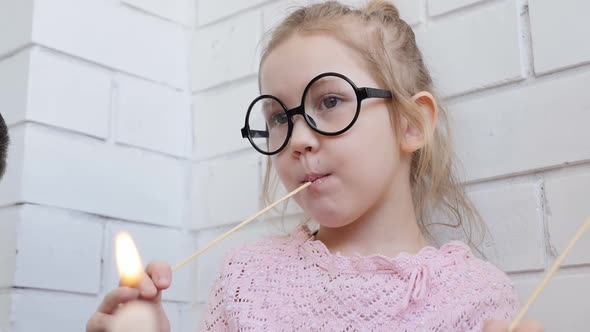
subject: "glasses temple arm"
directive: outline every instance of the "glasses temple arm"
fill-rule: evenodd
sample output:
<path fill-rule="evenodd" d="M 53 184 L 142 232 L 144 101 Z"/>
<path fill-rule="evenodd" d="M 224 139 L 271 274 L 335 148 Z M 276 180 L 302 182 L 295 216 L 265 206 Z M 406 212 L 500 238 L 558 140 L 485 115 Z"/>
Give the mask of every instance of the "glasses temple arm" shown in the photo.
<path fill-rule="evenodd" d="M 366 87 L 364 88 L 360 88 L 360 95 L 365 98 L 392 98 L 393 94 L 389 91 L 387 90 L 371 88 Z"/>
<path fill-rule="evenodd" d="M 269 135 L 268 131 L 254 130 L 249 130 L 246 128 L 242 128 L 241 130 L 243 139 L 244 138 L 247 138 L 248 136 L 251 138 L 267 138 L 269 137 L 268 133 Z"/>

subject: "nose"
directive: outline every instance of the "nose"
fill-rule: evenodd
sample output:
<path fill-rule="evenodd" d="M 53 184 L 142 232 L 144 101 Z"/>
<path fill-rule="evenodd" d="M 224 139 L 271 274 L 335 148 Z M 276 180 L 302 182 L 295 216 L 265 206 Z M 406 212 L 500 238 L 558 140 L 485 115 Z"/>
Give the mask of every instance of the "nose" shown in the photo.
<path fill-rule="evenodd" d="M 314 152 L 318 149 L 319 145 L 319 134 L 312 130 L 301 115 L 295 115 L 292 119 L 294 125 L 292 133 L 289 144 L 289 148 L 296 157 L 306 152 Z"/>

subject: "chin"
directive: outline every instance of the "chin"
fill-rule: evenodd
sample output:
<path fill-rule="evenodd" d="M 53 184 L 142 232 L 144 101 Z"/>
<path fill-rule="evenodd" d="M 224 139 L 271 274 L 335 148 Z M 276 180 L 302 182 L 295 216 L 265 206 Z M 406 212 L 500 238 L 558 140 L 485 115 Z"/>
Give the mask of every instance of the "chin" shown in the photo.
<path fill-rule="evenodd" d="M 354 221 L 353 219 L 346 216 L 340 211 L 310 211 L 311 213 L 308 212 L 308 214 L 314 222 L 319 223 L 322 227 L 331 228 L 339 228 L 348 225 Z"/>
<path fill-rule="evenodd" d="M 324 227 L 331 228 L 339 228 L 350 224 L 356 220 L 355 209 L 356 211 L 357 205 L 351 206 L 344 204 L 339 200 L 329 199 L 326 197 L 320 197 L 320 198 L 309 196 L 302 197 L 300 196 L 295 198 L 296 202 L 306 215 L 310 217 L 315 222 Z"/>

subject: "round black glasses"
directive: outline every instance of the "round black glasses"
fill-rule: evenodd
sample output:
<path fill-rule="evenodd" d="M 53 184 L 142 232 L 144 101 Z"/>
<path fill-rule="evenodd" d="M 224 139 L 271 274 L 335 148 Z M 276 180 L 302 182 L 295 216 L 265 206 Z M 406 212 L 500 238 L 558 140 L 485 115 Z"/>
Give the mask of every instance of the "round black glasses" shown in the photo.
<path fill-rule="evenodd" d="M 364 87 L 359 88 L 347 77 L 339 73 L 329 72 L 318 75 L 309 82 L 304 91 L 302 98 L 301 105 L 292 109 L 287 109 L 283 102 L 273 95 L 262 95 L 256 98 L 250 105 L 246 115 L 244 128 L 241 129 L 242 137 L 247 138 L 255 149 L 262 154 L 269 155 L 277 154 L 287 146 L 293 130 L 294 125 L 292 118 L 296 115 L 301 115 L 312 129 L 321 135 L 334 136 L 344 133 L 353 126 L 359 116 L 362 100 L 369 98 L 393 98 L 392 92 L 386 90 Z"/>

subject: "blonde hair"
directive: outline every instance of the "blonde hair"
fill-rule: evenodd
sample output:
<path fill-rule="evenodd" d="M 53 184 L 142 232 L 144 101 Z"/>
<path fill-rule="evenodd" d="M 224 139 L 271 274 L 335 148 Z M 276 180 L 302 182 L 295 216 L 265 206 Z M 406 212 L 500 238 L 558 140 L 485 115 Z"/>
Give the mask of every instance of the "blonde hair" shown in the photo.
<path fill-rule="evenodd" d="M 383 87 L 392 91 L 394 98 L 389 106 L 392 119 L 397 128 L 402 117 L 425 134 L 427 141 L 424 147 L 413 154 L 410 173 L 413 200 L 419 227 L 426 236 L 435 239 L 431 231 L 432 225 L 444 225 L 461 230 L 465 240 L 473 246 L 479 245 L 483 239 L 486 229 L 472 203 L 465 194 L 454 167 L 454 156 L 447 115 L 444 109 L 439 105 L 438 118 L 435 131 L 430 128 L 429 121 L 431 114 L 419 106 L 412 98 L 417 92 L 426 91 L 433 93 L 434 89 L 432 79 L 423 61 L 422 55 L 417 46 L 413 30 L 400 16 L 399 12 L 393 4 L 385 0 L 370 0 L 363 8 L 355 9 L 334 1 L 329 1 L 300 8 L 292 13 L 273 30 L 262 54 L 261 66 L 269 54 L 280 44 L 295 34 L 329 34 L 356 50 L 374 77 Z M 271 186 L 276 186 L 276 176 L 271 175 L 271 166 L 269 157 L 264 181 L 263 197 L 266 202 L 270 201 Z M 433 215 L 443 220 L 442 222 L 432 222 Z"/>

